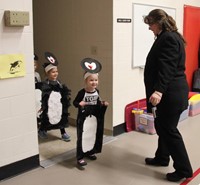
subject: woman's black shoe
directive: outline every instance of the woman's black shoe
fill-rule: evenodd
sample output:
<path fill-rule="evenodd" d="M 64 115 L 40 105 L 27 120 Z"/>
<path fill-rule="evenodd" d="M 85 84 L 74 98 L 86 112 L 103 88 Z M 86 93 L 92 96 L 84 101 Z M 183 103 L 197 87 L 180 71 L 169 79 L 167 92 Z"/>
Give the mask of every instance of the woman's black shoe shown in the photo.
<path fill-rule="evenodd" d="M 166 177 L 168 181 L 177 182 L 183 179 L 184 178 L 188 178 L 192 177 L 192 175 L 187 177 L 179 175 L 176 171 L 175 172 L 169 173 L 166 175 Z"/>
<path fill-rule="evenodd" d="M 168 166 L 169 163 L 165 162 L 158 161 L 156 158 L 145 158 L 145 162 L 147 165 L 158 166 L 166 166 L 164 167 Z"/>

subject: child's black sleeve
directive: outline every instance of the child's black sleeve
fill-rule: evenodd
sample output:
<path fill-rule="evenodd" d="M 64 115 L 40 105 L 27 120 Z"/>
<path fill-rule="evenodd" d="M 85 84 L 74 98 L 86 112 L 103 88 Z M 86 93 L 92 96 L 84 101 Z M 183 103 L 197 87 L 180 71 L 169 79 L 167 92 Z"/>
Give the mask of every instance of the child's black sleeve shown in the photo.
<path fill-rule="evenodd" d="M 73 102 L 73 104 L 77 109 L 79 107 L 79 103 L 83 100 L 85 92 L 85 90 L 83 89 L 79 91 Z"/>

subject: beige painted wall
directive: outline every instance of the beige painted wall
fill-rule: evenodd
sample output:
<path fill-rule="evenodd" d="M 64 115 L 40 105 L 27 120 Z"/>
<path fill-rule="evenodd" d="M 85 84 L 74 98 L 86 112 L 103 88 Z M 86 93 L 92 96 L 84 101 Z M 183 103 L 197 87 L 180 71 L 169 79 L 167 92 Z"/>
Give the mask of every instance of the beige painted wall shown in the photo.
<path fill-rule="evenodd" d="M 36 122 L 35 103 L 34 79 L 33 64 L 33 38 L 32 15 L 32 0 L 0 0 L 0 54 L 18 54 L 16 53 L 24 54 L 25 58 L 26 66 L 26 75 L 22 77 L 6 79 L 0 79 L 0 87 L 1 91 L 0 96 L 0 162 L 0 167 L 24 159 L 37 155 L 39 153 L 38 149 L 37 126 Z M 4 19 L 3 15 L 5 10 L 29 11 L 30 15 L 30 26 L 20 27 L 5 27 L 4 23 Z"/>
<path fill-rule="evenodd" d="M 99 1 L 89 0 L 59 0 L 56 4 L 54 0 L 34 0 L 33 7 L 34 5 L 34 49 L 41 59 L 42 64 L 44 61 L 43 53 L 46 51 L 50 51 L 55 54 L 59 62 L 60 79 L 64 83 L 72 90 L 72 102 L 79 90 L 84 87 L 83 78 L 83 71 L 79 64 L 81 60 L 86 57 L 92 57 L 100 61 L 103 67 L 100 73 L 100 83 L 99 88 L 102 99 L 109 101 L 110 105 L 106 114 L 105 128 L 112 131 L 112 0 L 103 0 Z M 70 117 L 76 120 L 77 111 L 72 105 L 70 108 Z M 93 47 L 97 49 L 96 53 L 92 51 Z M 41 68 L 41 73 L 43 73 Z"/>

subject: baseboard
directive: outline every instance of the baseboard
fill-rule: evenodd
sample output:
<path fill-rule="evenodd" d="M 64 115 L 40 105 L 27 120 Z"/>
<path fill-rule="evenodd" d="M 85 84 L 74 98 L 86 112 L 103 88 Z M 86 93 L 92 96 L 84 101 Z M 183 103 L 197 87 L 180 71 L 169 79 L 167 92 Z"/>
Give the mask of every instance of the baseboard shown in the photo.
<path fill-rule="evenodd" d="M 121 134 L 125 132 L 126 132 L 126 127 L 125 123 L 121 123 L 123 124 L 118 125 L 113 128 L 113 136 L 116 136 Z"/>
<path fill-rule="evenodd" d="M 10 164 L 5 166 L 0 167 L 0 181 L 3 180 L 7 179 L 20 174 L 28 171 L 38 167 L 40 166 L 39 155 L 38 153 L 37 155 L 21 160 Z"/>

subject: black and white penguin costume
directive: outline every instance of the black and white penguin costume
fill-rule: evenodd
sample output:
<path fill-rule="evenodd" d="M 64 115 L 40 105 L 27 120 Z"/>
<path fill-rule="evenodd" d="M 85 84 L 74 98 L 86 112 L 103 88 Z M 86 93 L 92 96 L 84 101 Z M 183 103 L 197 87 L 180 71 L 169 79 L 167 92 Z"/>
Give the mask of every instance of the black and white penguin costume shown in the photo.
<path fill-rule="evenodd" d="M 106 110 L 107 106 L 103 105 L 101 101 L 99 94 L 99 90 L 97 89 L 93 92 L 88 92 L 84 89 L 81 89 L 78 93 L 73 102 L 73 104 L 77 109 L 78 107 L 77 124 L 77 160 L 79 160 L 85 157 L 85 156 L 92 155 L 96 153 L 100 153 L 102 149 L 103 138 L 104 126 L 104 117 Z M 93 59 L 89 58 L 85 58 L 81 63 L 82 68 L 90 73 L 96 73 L 100 71 L 101 69 L 101 64 L 97 61 Z M 82 107 L 78 104 L 82 101 L 84 101 L 88 104 L 86 106 Z"/>
<path fill-rule="evenodd" d="M 70 105 L 70 93 L 71 91 L 65 85 L 60 83 L 58 80 L 54 81 L 51 81 L 47 79 L 46 81 L 40 82 L 36 84 L 36 88 L 40 90 L 42 95 L 41 98 L 41 114 L 39 115 L 41 123 L 40 128 L 42 130 L 62 129 L 68 126 L 68 115 L 69 117 L 68 109 Z M 55 57 L 52 53 L 46 52 L 45 55 L 46 59 L 50 62 L 44 64 L 44 68 L 49 67 L 57 66 L 59 64 L 58 63 Z"/>

